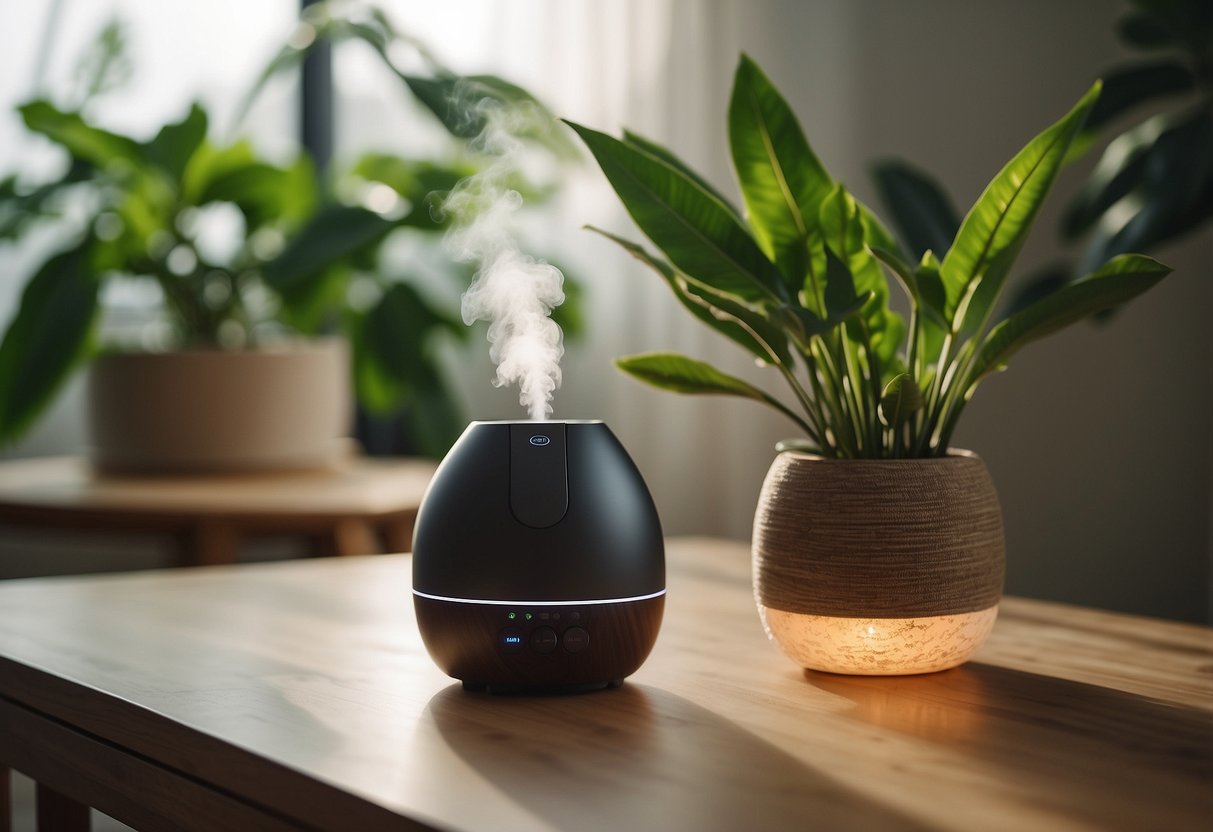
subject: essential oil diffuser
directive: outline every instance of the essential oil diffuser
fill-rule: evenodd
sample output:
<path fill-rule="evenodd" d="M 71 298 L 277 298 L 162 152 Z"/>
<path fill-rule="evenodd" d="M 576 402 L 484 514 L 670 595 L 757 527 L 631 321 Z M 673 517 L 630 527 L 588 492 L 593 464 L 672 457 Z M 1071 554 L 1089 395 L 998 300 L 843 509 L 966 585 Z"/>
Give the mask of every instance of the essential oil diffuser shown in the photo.
<path fill-rule="evenodd" d="M 664 543 L 656 509 L 638 470 L 618 440 L 602 421 L 520 421 L 471 423 L 442 462 L 419 508 L 413 540 L 413 593 L 418 627 L 429 653 L 440 668 L 472 689 L 578 689 L 617 685 L 640 666 L 654 645 L 665 605 Z"/>

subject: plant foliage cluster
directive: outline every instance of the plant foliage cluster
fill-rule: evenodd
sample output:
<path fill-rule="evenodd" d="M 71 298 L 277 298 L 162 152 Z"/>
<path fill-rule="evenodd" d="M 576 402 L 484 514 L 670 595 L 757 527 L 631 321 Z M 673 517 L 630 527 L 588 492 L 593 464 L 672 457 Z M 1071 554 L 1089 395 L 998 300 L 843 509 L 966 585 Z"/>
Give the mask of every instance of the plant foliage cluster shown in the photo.
<path fill-rule="evenodd" d="M 739 395 L 774 407 L 798 424 L 808 441 L 788 444 L 833 458 L 931 457 L 945 455 L 960 416 L 981 380 L 1000 369 L 1024 345 L 1088 316 L 1123 303 L 1157 283 L 1170 271 L 1145 255 L 1116 256 L 1080 280 L 1051 293 L 1004 319 L 996 319 L 995 306 L 1037 211 L 1100 95 L 1098 83 L 1068 113 L 1033 139 L 995 176 L 943 248 L 910 259 L 878 218 L 830 176 L 809 145 L 792 109 L 756 64 L 743 56 L 737 69 L 728 112 L 728 137 L 744 213 L 666 148 L 627 131 L 621 140 L 573 123 L 633 219 L 662 254 L 596 228 L 654 270 L 688 311 L 782 375 L 796 402 L 791 406 L 749 383 L 689 357 L 666 353 L 631 356 L 617 362 L 622 369 L 645 382 L 680 393 Z M 889 307 L 890 287 L 895 282 L 910 299 L 909 321 Z"/>
<path fill-rule="evenodd" d="M 392 234 L 412 234 L 421 246 L 438 246 L 447 222 L 432 200 L 489 162 L 470 142 L 482 129 L 484 101 L 520 108 L 534 117 L 527 134 L 558 155 L 569 155 L 571 143 L 542 126 L 553 119 L 526 91 L 495 76 L 459 77 L 443 66 L 422 43 L 395 29 L 384 14 L 373 8 L 318 4 L 307 7 L 295 33 L 252 88 L 245 110 L 270 78 L 298 66 L 319 43 L 353 40 L 369 45 L 430 115 L 439 120 L 453 138 L 439 159 L 371 152 L 322 175 L 304 151 L 284 164 L 266 159 L 247 140 L 214 140 L 209 113 L 199 104 L 146 140 L 103 129 L 90 114 L 92 101 L 127 71 L 120 28 L 110 25 L 83 63 L 92 81 L 81 97 L 65 106 L 43 98 L 19 107 L 26 127 L 64 149 L 69 162 L 59 177 L 33 183 L 20 171 L 0 180 L 0 242 L 17 240 L 49 222 L 78 227 L 70 243 L 41 261 L 25 286 L 17 313 L 0 343 L 0 443 L 18 438 L 47 406 L 74 366 L 95 350 L 103 287 L 115 279 L 151 281 L 158 287 L 172 332 L 166 346 L 187 349 L 241 348 L 269 336 L 341 333 L 351 341 L 358 401 L 372 414 L 405 413 L 414 444 L 423 452 L 443 454 L 462 422 L 437 362 L 436 343 L 442 336 L 467 337 L 456 312 L 427 296 L 416 275 L 385 270 L 380 253 Z M 217 212 L 225 216 L 237 244 L 218 248 L 204 238 Z M 429 267 L 445 270 L 461 290 L 471 274 L 439 253 Z M 518 187 L 534 198 L 546 195 L 542 187 L 519 180 Z M 579 326 L 571 304 L 561 322 L 572 332 Z M 425 68 L 416 72 L 400 69 L 402 59 Z"/>

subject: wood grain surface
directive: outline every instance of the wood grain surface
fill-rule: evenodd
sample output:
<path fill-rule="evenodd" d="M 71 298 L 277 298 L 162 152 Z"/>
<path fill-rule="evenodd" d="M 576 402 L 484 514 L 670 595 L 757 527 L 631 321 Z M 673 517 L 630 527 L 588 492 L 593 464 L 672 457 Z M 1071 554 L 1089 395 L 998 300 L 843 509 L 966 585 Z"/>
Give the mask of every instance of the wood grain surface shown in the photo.
<path fill-rule="evenodd" d="M 105 475 L 96 473 L 84 458 L 66 456 L 0 462 L 0 524 L 56 531 L 102 533 L 111 529 L 172 535 L 181 549 L 180 566 L 237 563 L 242 542 L 257 535 L 302 535 L 312 539 L 315 555 L 344 555 L 407 551 L 410 547 L 413 521 L 437 464 L 429 460 L 408 458 L 369 458 L 348 454 L 335 458 L 331 465 L 310 470 L 286 472 L 196 475 Z"/>
<path fill-rule="evenodd" d="M 1206 830 L 1213 822 L 1213 638 L 1208 628 L 1009 598 L 993 634 L 974 662 L 941 674 L 894 678 L 843 677 L 801 671 L 765 639 L 753 606 L 748 544 L 679 538 L 668 543 L 669 592 L 662 632 L 650 660 L 620 689 L 576 696 L 504 697 L 467 693 L 437 670 L 424 652 L 413 617 L 407 556 L 290 562 L 118 576 L 22 580 L 0 587 L 0 697 L 11 710 L 163 767 L 167 773 L 300 828 L 505 830 L 690 829 Z M 128 817 L 144 817 L 159 797 L 134 787 Z M 14 762 L 13 733 L 0 726 L 0 761 Z"/>

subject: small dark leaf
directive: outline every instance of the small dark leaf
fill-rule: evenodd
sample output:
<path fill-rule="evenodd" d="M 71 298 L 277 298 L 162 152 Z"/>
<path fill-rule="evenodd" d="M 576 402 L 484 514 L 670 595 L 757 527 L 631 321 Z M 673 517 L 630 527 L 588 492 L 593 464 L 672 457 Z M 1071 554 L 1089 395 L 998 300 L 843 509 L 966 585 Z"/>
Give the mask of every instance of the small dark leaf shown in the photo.
<path fill-rule="evenodd" d="M 950 199 L 940 185 L 924 172 L 904 162 L 889 160 L 877 164 L 873 169 L 873 175 L 883 203 L 889 211 L 898 230 L 902 243 L 915 259 L 927 251 L 947 252 L 960 226 L 960 219 Z"/>
<path fill-rule="evenodd" d="M 910 374 L 903 373 L 896 376 L 887 384 L 882 393 L 879 405 L 879 417 L 884 426 L 896 429 L 907 423 L 913 414 L 924 407 L 924 400 L 921 391 Z"/>

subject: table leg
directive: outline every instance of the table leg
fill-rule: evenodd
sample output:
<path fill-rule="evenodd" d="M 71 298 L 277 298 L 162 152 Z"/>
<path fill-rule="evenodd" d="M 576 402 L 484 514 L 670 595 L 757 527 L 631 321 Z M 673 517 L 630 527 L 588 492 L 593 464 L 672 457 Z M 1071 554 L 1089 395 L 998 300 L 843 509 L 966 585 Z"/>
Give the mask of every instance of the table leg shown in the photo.
<path fill-rule="evenodd" d="M 385 544 L 385 551 L 389 553 L 402 553 L 411 551 L 412 545 L 412 536 L 413 524 L 411 520 L 395 520 L 385 523 L 382 527 L 382 533 Z"/>
<path fill-rule="evenodd" d="M 192 542 L 192 551 L 187 552 L 186 565 L 219 565 L 237 563 L 240 538 L 238 530 L 232 523 L 220 520 L 200 520 L 194 528 Z"/>
<path fill-rule="evenodd" d="M 11 777 L 11 770 L 7 767 L 0 764 L 0 832 L 12 832 L 12 815 L 13 809 Z"/>
<path fill-rule="evenodd" d="M 87 832 L 90 828 L 90 811 L 89 807 L 39 783 L 36 787 L 37 832 Z"/>
<path fill-rule="evenodd" d="M 373 530 L 367 522 L 356 518 L 346 518 L 336 522 L 332 531 L 334 549 L 338 556 L 373 554 L 381 551 L 374 534 Z"/>

